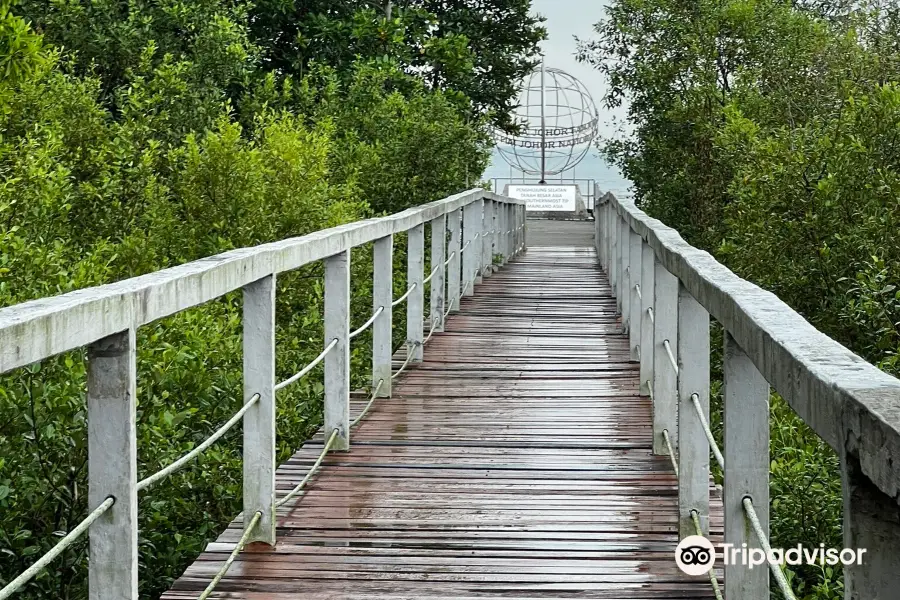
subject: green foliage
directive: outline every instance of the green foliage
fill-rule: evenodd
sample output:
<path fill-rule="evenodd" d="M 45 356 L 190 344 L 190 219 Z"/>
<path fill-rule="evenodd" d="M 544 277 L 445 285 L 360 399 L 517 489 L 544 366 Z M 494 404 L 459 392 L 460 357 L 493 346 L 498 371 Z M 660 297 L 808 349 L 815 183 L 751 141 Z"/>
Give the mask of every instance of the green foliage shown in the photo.
<path fill-rule="evenodd" d="M 462 4 L 443 14 L 440 6 L 401 6 L 390 20 L 354 1 L 319 3 L 317 12 L 293 2 L 148 2 L 25 0 L 16 5 L 0 0 L 0 307 L 143 274 L 227 250 L 300 235 L 388 211 L 396 211 L 459 191 L 487 165 L 489 119 L 502 120 L 516 75 L 525 68 L 541 33 L 535 20 L 513 23 L 529 3 L 517 1 L 488 3 L 481 10 Z M 0 585 L 21 572 L 86 514 L 85 355 L 78 350 L 0 377 Z M 138 333 L 138 477 L 145 477 L 195 447 L 239 408 L 242 396 L 241 296 L 235 293 L 141 328 Z M 140 593 L 155 599 L 241 509 L 240 429 L 230 433 L 186 469 L 144 492 L 140 500 Z M 316 264 L 279 276 L 277 300 L 277 374 L 280 380 L 296 372 L 322 350 L 322 265 Z M 321 423 L 322 372 L 316 370 L 278 395 L 278 460 L 285 460 Z M 86 584 L 86 542 L 69 548 L 19 595 L 23 598 L 83 598 Z M 364 323 L 372 311 L 371 247 L 352 251 L 352 325 Z M 352 386 L 368 385 L 372 336 L 357 337 L 351 350 Z M 490 31 L 479 19 L 498 18 L 489 26 L 527 34 L 517 41 L 506 38 L 507 55 L 475 56 Z M 406 289 L 404 235 L 395 237 L 396 294 Z M 499 69 L 485 78 L 486 96 L 466 96 L 477 87 L 473 74 L 487 64 Z M 405 313 L 395 311 L 396 343 L 402 343 Z M 299 33 L 316 38 L 317 63 Z M 458 28 L 434 13 L 461 20 Z"/>
<path fill-rule="evenodd" d="M 709 251 L 740 275 L 772 291 L 826 333 L 890 373 L 900 373 L 900 279 L 898 245 L 894 242 L 900 216 L 900 150 L 896 142 L 900 126 L 900 46 L 900 9 L 894 4 L 766 0 L 678 3 L 663 0 L 615 0 L 598 26 L 596 40 L 582 42 L 579 56 L 605 72 L 612 86 L 606 102 L 618 106 L 626 96 L 632 134 L 605 142 L 605 150 L 633 182 L 637 200 L 645 210 L 679 230 L 688 241 Z M 840 545 L 841 500 L 837 458 L 778 397 L 772 397 L 772 535 L 775 546 L 810 542 Z M 839 571 L 802 569 L 791 574 L 801 598 L 839 598 L 843 593 Z"/>

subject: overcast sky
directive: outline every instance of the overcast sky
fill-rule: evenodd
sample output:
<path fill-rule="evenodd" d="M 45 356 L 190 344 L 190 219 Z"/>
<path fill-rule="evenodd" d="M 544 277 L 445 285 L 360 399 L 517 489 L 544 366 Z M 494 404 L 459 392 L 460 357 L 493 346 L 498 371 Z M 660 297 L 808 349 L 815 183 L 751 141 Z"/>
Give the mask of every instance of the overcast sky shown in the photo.
<path fill-rule="evenodd" d="M 605 78 L 590 65 L 576 61 L 576 37 L 583 39 L 592 39 L 596 37 L 593 28 L 594 24 L 601 20 L 606 2 L 602 0 L 532 0 L 533 12 L 544 16 L 549 38 L 541 44 L 545 59 L 545 66 L 562 69 L 581 81 L 591 94 L 599 112 L 599 134 L 604 137 L 614 136 L 617 128 L 613 121 L 621 121 L 625 113 L 621 107 L 613 113 L 603 106 L 602 101 L 607 89 Z M 591 150 L 575 171 L 575 177 L 588 177 L 600 180 L 602 189 L 620 190 L 628 185 L 616 170 L 607 165 L 595 149 Z M 493 163 L 485 173 L 485 177 L 509 177 L 510 167 L 495 153 Z M 513 176 L 521 176 L 516 171 Z"/>

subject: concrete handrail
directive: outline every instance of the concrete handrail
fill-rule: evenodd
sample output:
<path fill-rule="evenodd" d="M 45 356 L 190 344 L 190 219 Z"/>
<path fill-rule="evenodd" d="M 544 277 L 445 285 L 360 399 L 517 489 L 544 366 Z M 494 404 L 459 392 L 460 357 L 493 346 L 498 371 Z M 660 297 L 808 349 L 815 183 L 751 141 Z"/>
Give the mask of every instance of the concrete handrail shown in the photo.
<path fill-rule="evenodd" d="M 505 197 L 480 189 L 472 189 L 438 201 L 412 208 L 393 215 L 356 222 L 319 231 L 303 236 L 230 251 L 145 275 L 106 285 L 89 288 L 0 309 L 0 374 L 96 341 L 114 333 L 151 322 L 214 299 L 268 275 L 289 271 L 389 235 L 403 232 L 482 199 L 524 205 L 523 201 Z"/>
<path fill-rule="evenodd" d="M 840 460 L 844 510 L 844 546 L 870 558 L 844 567 L 846 598 L 889 598 L 900 585 L 900 380 L 875 367 L 817 329 L 775 295 L 737 276 L 706 252 L 691 246 L 674 230 L 643 212 L 631 201 L 595 193 L 595 236 L 600 263 L 607 269 L 633 360 L 640 362 L 641 393 L 650 395 L 653 406 L 653 449 L 656 454 L 672 454 L 671 439 L 676 439 L 680 536 L 693 535 L 690 519 L 696 517 L 705 533 L 709 525 L 709 454 L 712 447 L 708 422 L 710 361 L 709 317 L 716 319 L 725 329 L 723 358 L 724 454 L 716 454 L 724 472 L 725 542 L 735 546 L 766 544 L 769 518 L 769 385 L 776 390 L 810 428 L 835 450 Z M 768 572 L 733 563 L 725 566 L 726 592 L 746 600 L 760 600 L 769 598 Z M 746 506 L 753 507 L 754 529 L 748 527 Z M 780 572 L 775 565 L 771 571 L 785 590 Z"/>
<path fill-rule="evenodd" d="M 885 493 L 896 498 L 900 495 L 900 380 L 880 370 L 817 329 L 775 295 L 739 277 L 709 254 L 688 244 L 678 232 L 646 214 L 630 201 L 607 194 L 604 198 L 653 249 L 657 258 L 737 341 L 769 383 L 813 430 L 839 453 L 846 449 L 858 454 L 863 473 Z"/>

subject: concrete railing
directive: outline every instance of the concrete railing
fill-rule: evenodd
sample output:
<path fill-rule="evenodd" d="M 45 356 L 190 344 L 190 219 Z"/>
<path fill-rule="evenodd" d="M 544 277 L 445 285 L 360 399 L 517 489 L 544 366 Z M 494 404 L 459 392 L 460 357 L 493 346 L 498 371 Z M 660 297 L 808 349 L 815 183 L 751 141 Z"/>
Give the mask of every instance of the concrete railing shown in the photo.
<path fill-rule="evenodd" d="M 411 362 L 422 361 L 425 283 L 431 284 L 431 332 L 443 330 L 443 316 L 459 309 L 460 295 L 473 295 L 476 284 L 495 270 L 494 255 L 502 255 L 501 265 L 525 248 L 525 208 L 521 201 L 476 189 L 390 216 L 352 223 L 304 236 L 229 252 L 132 279 L 0 309 L 0 374 L 83 346 L 88 348 L 87 414 L 88 430 L 88 518 L 21 576 L 0 590 L 0 598 L 9 597 L 79 535 L 89 530 L 89 600 L 137 600 L 138 571 L 137 493 L 187 462 L 194 453 L 141 482 L 137 481 L 136 410 L 136 329 L 141 326 L 242 288 L 243 294 L 244 407 L 205 444 L 211 443 L 240 420 L 243 426 L 245 540 L 275 544 L 276 390 L 293 382 L 309 369 L 277 385 L 275 381 L 275 276 L 321 259 L 325 264 L 324 350 L 317 360 L 324 360 L 325 430 L 332 433 L 331 447 L 339 451 L 350 448 L 350 252 L 353 247 L 374 241 L 373 317 L 362 328 L 373 327 L 372 398 L 391 396 L 393 234 L 408 232 L 407 347 Z M 432 227 L 431 273 L 424 275 L 424 225 Z"/>
<path fill-rule="evenodd" d="M 710 352 L 709 327 L 711 316 L 724 327 L 724 453 L 716 456 L 724 466 L 725 543 L 761 548 L 749 519 L 754 508 L 763 532 L 768 537 L 769 497 L 769 386 L 779 393 L 808 425 L 839 454 L 843 488 L 845 548 L 867 549 L 862 563 L 844 567 L 846 598 L 870 600 L 896 599 L 900 585 L 900 383 L 817 330 L 775 295 L 737 276 L 706 253 L 687 244 L 677 232 L 645 214 L 631 202 L 605 194 L 595 205 L 597 252 L 613 286 L 624 327 L 628 330 L 632 359 L 640 361 L 641 393 L 653 396 L 653 452 L 667 455 L 667 438 L 676 448 L 679 477 L 679 527 L 682 538 L 693 533 L 692 512 L 699 517 L 703 531 L 708 534 L 710 445 L 708 436 Z M 726 597 L 748 600 L 769 599 L 769 570 L 737 564 L 725 566 Z"/>

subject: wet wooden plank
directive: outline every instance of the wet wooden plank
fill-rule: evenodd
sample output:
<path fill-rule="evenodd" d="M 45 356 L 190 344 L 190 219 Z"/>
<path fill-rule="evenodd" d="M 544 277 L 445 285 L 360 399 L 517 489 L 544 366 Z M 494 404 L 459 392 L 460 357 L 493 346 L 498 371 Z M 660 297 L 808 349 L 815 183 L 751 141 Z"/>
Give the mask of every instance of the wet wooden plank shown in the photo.
<path fill-rule="evenodd" d="M 479 286 L 426 347 L 424 362 L 410 367 L 395 383 L 393 398 L 380 400 L 352 434 L 350 451 L 330 454 L 307 492 L 278 511 L 278 547 L 253 547 L 242 553 L 211 598 L 254 600 L 362 600 L 514 598 L 522 600 L 588 598 L 611 600 L 694 599 L 714 597 L 707 579 L 685 577 L 673 563 L 677 535 L 677 483 L 668 458 L 651 455 L 651 403 L 638 392 L 638 364 L 630 361 L 608 284 L 589 245 L 590 223 L 537 224 L 536 246 Z M 163 596 L 171 600 L 194 599 L 213 577 L 240 536 L 242 519 L 238 517 Z M 320 452 L 323 440 L 320 432 L 277 471 L 277 487 L 281 495 L 302 480 Z M 721 537 L 723 525 L 719 492 L 712 487 L 711 535 Z M 351 415 L 359 414 L 368 399 L 356 392 L 351 398 Z M 397 369 L 405 358 L 402 351 L 393 358 Z"/>

